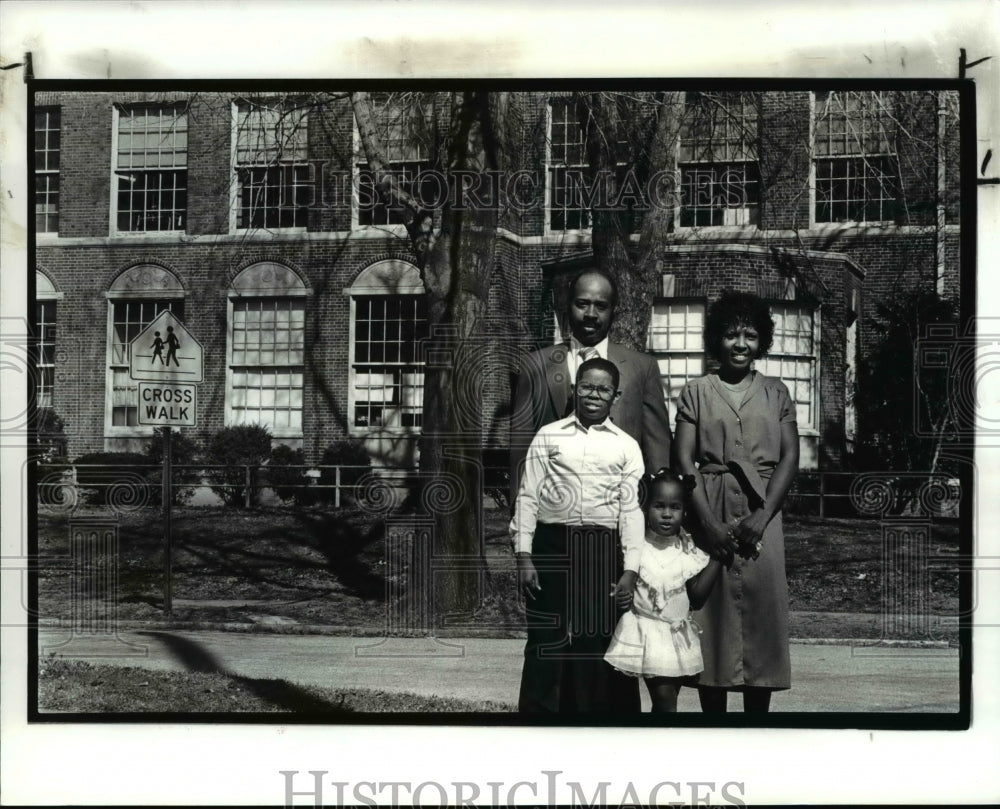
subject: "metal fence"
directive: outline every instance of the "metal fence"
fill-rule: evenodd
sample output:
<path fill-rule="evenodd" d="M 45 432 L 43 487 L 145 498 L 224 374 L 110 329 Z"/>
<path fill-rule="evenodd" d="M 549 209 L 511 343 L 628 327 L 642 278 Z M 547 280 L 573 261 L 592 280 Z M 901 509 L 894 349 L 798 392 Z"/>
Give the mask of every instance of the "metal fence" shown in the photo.
<path fill-rule="evenodd" d="M 421 483 L 420 471 L 414 468 L 374 469 L 370 467 L 331 465 L 247 465 L 173 464 L 170 483 L 173 503 L 190 501 L 195 491 L 211 492 L 224 503 L 252 508 L 267 489 L 281 501 L 298 505 L 327 505 L 338 508 L 368 496 L 384 498 L 386 487 L 414 489 Z M 796 477 L 783 505 L 785 513 L 820 517 L 845 518 L 896 516 L 923 509 L 923 515 L 938 519 L 957 519 L 961 494 L 957 479 L 940 476 L 871 473 L 802 471 Z M 161 504 L 162 466 L 155 464 L 110 466 L 106 465 L 38 464 L 36 477 L 38 502 L 43 506 L 73 503 L 151 505 Z M 506 466 L 483 467 L 483 495 L 492 498 L 498 508 L 509 508 L 508 484 L 509 478 Z M 928 490 L 928 480 L 935 486 Z"/>
<path fill-rule="evenodd" d="M 298 465 L 264 465 L 172 464 L 170 484 L 174 501 L 184 501 L 197 491 L 211 492 L 225 503 L 250 508 L 257 503 L 262 492 L 269 490 L 288 502 L 323 502 L 338 508 L 361 493 L 375 480 L 391 482 L 398 478 L 402 485 L 416 470 L 383 470 L 374 470 L 368 466 Z M 63 504 L 67 502 L 100 504 L 119 502 L 138 504 L 159 504 L 162 484 L 162 464 L 133 464 L 116 466 L 93 464 L 38 464 L 36 477 L 38 502 L 42 505 Z"/>

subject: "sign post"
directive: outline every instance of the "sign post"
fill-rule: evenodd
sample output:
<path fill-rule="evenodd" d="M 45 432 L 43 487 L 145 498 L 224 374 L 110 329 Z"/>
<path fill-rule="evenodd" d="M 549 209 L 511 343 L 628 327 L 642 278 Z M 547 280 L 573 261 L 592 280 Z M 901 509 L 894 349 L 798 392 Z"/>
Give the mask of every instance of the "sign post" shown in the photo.
<path fill-rule="evenodd" d="M 164 586 L 164 610 L 167 615 L 172 614 L 172 531 L 171 522 L 172 488 L 172 426 L 163 426 L 162 510 L 163 514 L 165 575 Z"/>
<path fill-rule="evenodd" d="M 203 351 L 201 345 L 173 313 L 163 311 L 131 341 L 129 347 L 129 375 L 138 383 L 138 424 L 162 427 L 163 443 L 162 500 L 164 539 L 164 612 L 172 614 L 172 533 L 171 518 L 172 496 L 172 427 L 197 427 L 197 384 L 203 381 Z"/>

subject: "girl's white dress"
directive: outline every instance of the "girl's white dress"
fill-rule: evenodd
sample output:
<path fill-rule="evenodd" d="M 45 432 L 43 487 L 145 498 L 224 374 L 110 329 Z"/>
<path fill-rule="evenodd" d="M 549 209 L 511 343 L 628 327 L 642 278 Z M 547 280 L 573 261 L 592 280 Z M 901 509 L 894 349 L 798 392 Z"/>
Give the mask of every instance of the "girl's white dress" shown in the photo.
<path fill-rule="evenodd" d="M 690 617 L 690 607 L 686 586 L 687 581 L 708 565 L 709 558 L 682 529 L 679 535 L 669 539 L 669 544 L 661 549 L 650 543 L 651 536 L 662 542 L 662 538 L 648 532 L 638 567 L 638 577 L 631 610 L 621 617 L 605 657 L 606 661 L 620 671 L 630 675 L 680 677 L 696 674 L 704 669 L 699 638 L 700 630 Z"/>

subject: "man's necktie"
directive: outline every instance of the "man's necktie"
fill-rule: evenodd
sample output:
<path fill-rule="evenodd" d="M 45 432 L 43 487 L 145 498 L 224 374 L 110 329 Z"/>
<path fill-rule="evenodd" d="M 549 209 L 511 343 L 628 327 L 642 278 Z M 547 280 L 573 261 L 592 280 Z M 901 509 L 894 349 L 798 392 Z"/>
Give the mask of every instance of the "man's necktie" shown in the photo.
<path fill-rule="evenodd" d="M 589 359 L 599 356 L 596 348 L 592 346 L 586 346 L 578 350 L 577 354 L 576 377 L 579 375 L 579 369 L 582 364 Z M 570 415 L 574 412 L 575 406 L 574 395 L 570 392 L 568 399 L 564 416 Z"/>

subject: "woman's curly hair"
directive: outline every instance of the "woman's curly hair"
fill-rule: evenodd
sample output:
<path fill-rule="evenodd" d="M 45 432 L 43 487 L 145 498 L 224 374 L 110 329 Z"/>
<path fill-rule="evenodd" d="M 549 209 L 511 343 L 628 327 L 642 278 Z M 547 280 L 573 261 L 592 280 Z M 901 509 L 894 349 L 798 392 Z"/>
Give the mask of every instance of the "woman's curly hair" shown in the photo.
<path fill-rule="evenodd" d="M 774 325 L 768 304 L 762 299 L 752 294 L 727 290 L 708 308 L 704 332 L 704 342 L 707 353 L 715 359 L 719 359 L 719 352 L 724 334 L 732 327 L 742 325 L 754 328 L 759 334 L 759 350 L 758 357 L 764 357 L 772 346 L 774 334 Z"/>

